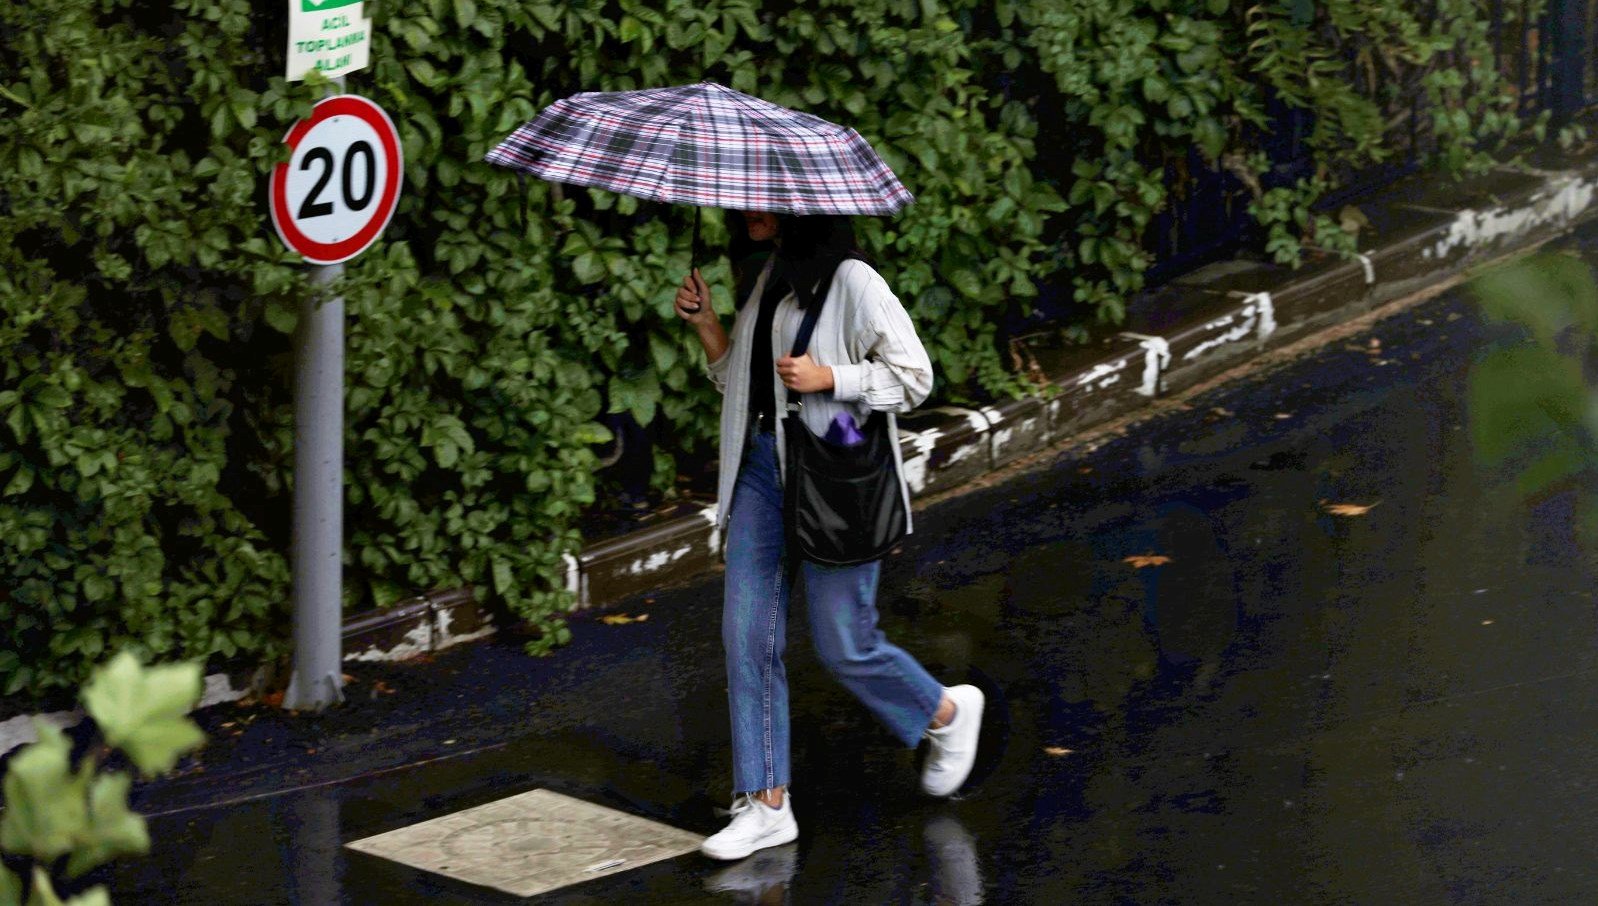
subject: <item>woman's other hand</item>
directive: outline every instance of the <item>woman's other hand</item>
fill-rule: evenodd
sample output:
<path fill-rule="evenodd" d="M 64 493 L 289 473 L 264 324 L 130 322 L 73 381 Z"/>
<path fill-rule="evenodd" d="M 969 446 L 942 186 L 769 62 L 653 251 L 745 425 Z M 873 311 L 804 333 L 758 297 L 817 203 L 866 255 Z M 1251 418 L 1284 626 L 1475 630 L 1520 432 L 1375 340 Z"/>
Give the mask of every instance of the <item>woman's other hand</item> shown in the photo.
<path fill-rule="evenodd" d="M 818 365 L 808 353 L 800 357 L 784 356 L 778 359 L 775 364 L 778 376 L 788 389 L 801 393 L 811 393 L 827 391 L 834 388 L 834 379 L 831 367 Z"/>
<path fill-rule="evenodd" d="M 707 325 L 717 320 L 713 307 L 710 303 L 711 297 L 709 288 L 701 276 L 699 269 L 695 268 L 692 273 L 686 276 L 677 291 L 675 299 L 675 309 L 682 319 L 698 327 Z"/>

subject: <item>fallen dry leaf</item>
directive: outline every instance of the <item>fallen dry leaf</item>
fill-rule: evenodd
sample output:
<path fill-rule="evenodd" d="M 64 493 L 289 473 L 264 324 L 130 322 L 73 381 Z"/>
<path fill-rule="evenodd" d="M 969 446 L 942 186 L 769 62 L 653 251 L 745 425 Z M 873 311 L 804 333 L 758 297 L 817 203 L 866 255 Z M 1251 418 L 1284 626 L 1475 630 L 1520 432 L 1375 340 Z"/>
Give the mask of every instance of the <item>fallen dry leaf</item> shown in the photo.
<path fill-rule="evenodd" d="M 1349 517 L 1356 517 L 1365 515 L 1378 504 L 1374 503 L 1369 505 L 1347 504 L 1332 504 L 1322 501 L 1323 505 L 1328 513 L 1335 515 Z"/>
<path fill-rule="evenodd" d="M 1291 419 L 1294 416 L 1290 413 L 1276 413 L 1275 418 L 1279 420 Z"/>
<path fill-rule="evenodd" d="M 372 695 L 383 694 L 392 694 L 396 691 L 381 680 L 376 680 L 372 687 Z"/>
<path fill-rule="evenodd" d="M 642 622 L 648 620 L 648 614 L 640 615 L 636 617 L 624 614 L 616 614 L 601 617 L 601 622 L 610 625 L 622 625 L 637 622 Z"/>
<path fill-rule="evenodd" d="M 1144 555 L 1134 555 L 1124 558 L 1123 562 L 1133 565 L 1137 569 L 1152 566 L 1160 566 L 1172 562 L 1170 558 L 1162 555 L 1156 555 L 1151 553 Z"/>
<path fill-rule="evenodd" d="M 1236 414 L 1234 412 L 1223 407 L 1216 407 L 1211 410 L 1214 414 L 1224 417 L 1230 417 Z"/>
<path fill-rule="evenodd" d="M 1046 754 L 1057 757 L 1073 754 L 1074 750 L 1067 748 L 1051 746 L 1044 749 Z"/>
<path fill-rule="evenodd" d="M 1492 625 L 1495 621 L 1491 619 L 1486 619 L 1481 622 L 1481 625 Z"/>

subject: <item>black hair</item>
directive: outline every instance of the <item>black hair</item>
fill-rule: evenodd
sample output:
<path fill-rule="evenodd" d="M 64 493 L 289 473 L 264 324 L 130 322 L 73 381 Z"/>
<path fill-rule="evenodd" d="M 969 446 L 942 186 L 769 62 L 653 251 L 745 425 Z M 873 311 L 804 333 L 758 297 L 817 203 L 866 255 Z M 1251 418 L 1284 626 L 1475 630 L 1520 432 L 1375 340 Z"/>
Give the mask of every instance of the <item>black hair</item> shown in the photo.
<path fill-rule="evenodd" d="M 741 211 L 728 211 L 727 216 L 729 231 L 729 255 L 732 260 L 738 288 L 737 304 L 740 308 L 747 300 L 762 266 L 771 254 L 777 255 L 777 262 L 766 292 L 785 296 L 796 285 L 809 286 L 813 291 L 823 277 L 831 274 L 842 261 L 853 258 L 871 264 L 871 260 L 859 247 L 850 218 L 845 215 L 777 215 L 779 234 L 783 240 L 780 247 L 771 242 L 754 242 L 749 239 Z M 806 307 L 802 296 L 799 307 Z"/>
<path fill-rule="evenodd" d="M 741 309 L 747 300 L 766 261 L 775 249 L 775 245 L 770 240 L 758 242 L 749 239 L 746 223 L 741 210 L 725 209 L 724 218 L 729 238 L 728 245 L 728 255 L 731 265 L 735 288 L 734 302 Z"/>

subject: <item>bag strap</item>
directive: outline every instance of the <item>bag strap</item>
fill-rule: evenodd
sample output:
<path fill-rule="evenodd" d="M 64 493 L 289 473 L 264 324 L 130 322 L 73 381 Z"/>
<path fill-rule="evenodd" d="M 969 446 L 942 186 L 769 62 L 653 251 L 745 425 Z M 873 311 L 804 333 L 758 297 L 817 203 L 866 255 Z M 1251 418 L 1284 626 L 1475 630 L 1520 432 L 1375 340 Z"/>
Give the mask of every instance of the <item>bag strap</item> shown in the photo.
<path fill-rule="evenodd" d="M 830 291 L 837 266 L 818 283 L 819 292 L 813 295 L 810 289 L 801 285 L 802 281 L 794 281 L 794 291 L 805 305 L 805 315 L 795 339 L 790 356 L 796 358 L 802 356 L 807 350 L 823 306 Z M 790 412 L 799 410 L 800 404 L 792 400 L 785 384 L 784 395 L 785 409 Z"/>

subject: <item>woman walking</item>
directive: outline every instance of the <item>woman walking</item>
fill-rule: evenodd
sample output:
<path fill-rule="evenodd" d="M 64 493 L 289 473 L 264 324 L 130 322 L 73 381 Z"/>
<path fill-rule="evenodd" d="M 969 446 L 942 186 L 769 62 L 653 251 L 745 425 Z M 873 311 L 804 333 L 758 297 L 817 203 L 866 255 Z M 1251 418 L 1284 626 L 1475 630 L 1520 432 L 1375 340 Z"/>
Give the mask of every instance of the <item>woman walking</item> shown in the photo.
<path fill-rule="evenodd" d="M 862 428 L 869 418 L 888 418 L 889 437 L 894 437 L 894 413 L 908 411 L 925 399 L 933 385 L 931 363 L 902 305 L 858 249 L 847 217 L 828 215 L 802 217 L 747 211 L 731 220 L 733 262 L 744 265 L 737 292 L 738 310 L 730 337 L 710 304 L 710 292 L 697 269 L 685 278 L 675 300 L 678 315 L 695 328 L 707 355 L 711 378 L 724 395 L 720 445 L 719 529 L 726 540 L 725 602 L 722 622 L 731 712 L 735 801 L 729 826 L 705 841 L 702 852 L 716 859 L 735 859 L 794 840 L 798 832 L 790 794 L 788 689 L 782 660 L 791 578 L 802 574 L 814 644 L 821 662 L 904 743 L 913 749 L 924 736 L 932 744 L 920 782 L 925 793 L 941 797 L 953 794 L 968 777 L 975 755 L 985 697 L 975 686 L 943 687 L 908 653 L 888 642 L 877 627 L 876 596 L 881 561 L 840 568 L 805 562 L 795 571 L 784 546 L 781 416 L 787 396 L 803 400 L 803 421 L 820 436 L 838 415 L 847 414 Z M 807 354 L 795 358 L 788 354 L 805 314 L 795 285 L 813 293 L 830 273 L 832 277 Z M 896 441 L 893 450 L 907 513 L 909 505 Z"/>

